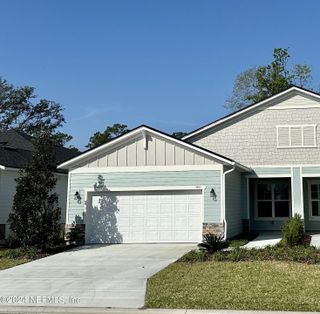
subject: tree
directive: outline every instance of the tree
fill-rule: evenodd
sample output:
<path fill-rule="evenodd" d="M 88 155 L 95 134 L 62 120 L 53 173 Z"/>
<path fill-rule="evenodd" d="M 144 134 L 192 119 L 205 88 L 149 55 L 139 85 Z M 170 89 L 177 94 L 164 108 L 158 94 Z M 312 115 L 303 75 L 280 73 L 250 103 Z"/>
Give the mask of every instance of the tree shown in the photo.
<path fill-rule="evenodd" d="M 185 132 L 177 131 L 179 132 L 174 132 L 173 131 L 172 136 L 178 139 L 180 139 L 184 137 L 184 136 L 188 134 L 189 133 Z"/>
<path fill-rule="evenodd" d="M 267 65 L 249 69 L 239 74 L 236 78 L 233 89 L 233 93 L 227 100 L 225 106 L 231 110 L 238 110 L 253 103 L 259 102 L 288 88 L 293 85 L 296 85 L 301 87 L 310 88 L 310 84 L 312 79 L 312 72 L 310 67 L 305 64 L 295 64 L 291 68 L 287 65 L 290 58 L 288 49 L 280 48 L 275 48 L 273 54 L 273 61 Z"/>
<path fill-rule="evenodd" d="M 35 89 L 32 87 L 27 86 L 21 87 L 15 87 L 0 77 L 0 130 L 14 129 L 25 133 L 32 136 L 41 129 L 51 130 L 51 132 L 56 138 L 58 144 L 63 145 L 73 138 L 69 135 L 56 131 L 65 123 L 65 119 L 62 113 L 63 109 L 61 105 L 53 101 L 44 99 L 36 100 Z"/>
<path fill-rule="evenodd" d="M 10 229 L 11 229 L 14 242 L 23 247 L 29 247 L 34 246 L 38 248 L 44 249 L 53 245 L 58 239 L 60 232 L 60 216 L 61 211 L 58 205 L 58 195 L 52 192 L 56 184 L 55 167 L 53 157 L 54 148 L 56 144 L 56 140 L 48 129 L 43 131 L 33 140 L 34 148 L 31 163 L 24 169 L 20 169 L 20 175 L 16 180 L 17 184 L 14 198 L 12 211 L 9 216 Z"/>
<path fill-rule="evenodd" d="M 89 148 L 93 148 L 106 143 L 113 139 L 114 138 L 124 134 L 130 131 L 127 127 L 127 125 L 123 124 L 116 123 L 111 126 L 107 126 L 105 130 L 102 132 L 98 132 L 94 133 L 94 135 L 90 137 L 89 142 L 89 143 L 85 146 Z"/>

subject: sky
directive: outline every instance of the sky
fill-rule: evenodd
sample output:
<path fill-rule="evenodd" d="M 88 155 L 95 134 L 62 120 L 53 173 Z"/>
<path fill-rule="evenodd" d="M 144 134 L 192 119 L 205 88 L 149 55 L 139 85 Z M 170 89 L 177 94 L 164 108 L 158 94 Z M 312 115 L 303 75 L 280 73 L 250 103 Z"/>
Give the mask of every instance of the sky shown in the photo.
<path fill-rule="evenodd" d="M 317 88 L 320 84 L 320 43 L 319 39 L 320 19 L 320 0 L 296 0 L 150 0 L 0 0 L 0 76 L 16 86 L 34 86 L 38 97 L 57 101 L 65 108 L 64 113 L 67 122 L 62 130 L 74 136 L 70 143 L 82 150 L 93 133 L 103 130 L 114 123 L 126 123 L 130 129 L 144 123 L 168 133 L 176 131 L 191 131 L 228 113 L 223 106 L 232 89 L 236 75 L 248 68 L 269 63 L 272 59 L 273 49 L 277 47 L 289 48 L 292 63 L 306 63 L 312 66 L 314 83 Z"/>

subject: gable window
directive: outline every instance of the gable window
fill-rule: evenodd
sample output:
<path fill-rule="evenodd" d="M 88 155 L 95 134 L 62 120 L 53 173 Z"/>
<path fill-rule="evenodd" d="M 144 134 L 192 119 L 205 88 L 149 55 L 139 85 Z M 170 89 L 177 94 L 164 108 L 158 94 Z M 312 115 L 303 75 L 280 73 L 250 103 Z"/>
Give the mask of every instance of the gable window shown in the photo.
<path fill-rule="evenodd" d="M 309 185 L 309 205 L 310 217 L 314 219 L 320 219 L 320 182 L 316 181 L 318 182 L 310 182 Z"/>
<path fill-rule="evenodd" d="M 281 219 L 290 217 L 291 200 L 290 197 L 290 184 L 287 182 L 279 182 L 275 183 L 267 182 L 256 182 L 255 188 L 256 208 L 256 219 Z"/>
<path fill-rule="evenodd" d="M 277 148 L 286 148 L 309 147 L 316 147 L 316 125 L 285 125 L 281 126 L 277 126 Z"/>

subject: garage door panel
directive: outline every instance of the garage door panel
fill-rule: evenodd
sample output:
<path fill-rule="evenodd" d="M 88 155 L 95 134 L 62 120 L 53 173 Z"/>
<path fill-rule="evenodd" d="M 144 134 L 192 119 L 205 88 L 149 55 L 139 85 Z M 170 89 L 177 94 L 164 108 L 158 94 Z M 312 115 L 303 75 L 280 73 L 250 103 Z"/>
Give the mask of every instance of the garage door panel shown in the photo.
<path fill-rule="evenodd" d="M 174 220 L 174 229 L 186 230 L 184 229 L 188 228 L 188 217 L 186 216 L 182 217 L 184 216 L 176 216 Z"/>
<path fill-rule="evenodd" d="M 200 201 L 199 203 L 193 204 L 188 204 L 188 211 L 190 215 L 199 215 L 200 211 L 201 213 Z"/>
<path fill-rule="evenodd" d="M 137 192 L 107 192 L 107 195 L 98 195 L 92 196 L 92 206 L 95 207 L 94 211 L 100 211 L 99 215 L 92 216 L 93 212 L 88 209 L 87 221 L 85 222 L 89 225 L 86 229 L 90 234 L 87 235 L 87 240 L 92 244 L 99 237 L 102 243 L 106 243 L 108 238 L 94 233 L 100 233 L 109 228 L 116 234 L 113 238 L 122 238 L 123 242 L 181 242 L 186 241 L 195 242 L 201 240 L 202 218 L 202 195 L 201 191 L 157 191 Z M 92 224 L 97 224 L 97 216 L 100 224 L 106 224 L 102 227 L 96 227 Z M 106 207 L 100 212 L 101 203 Z M 108 221 L 108 217 L 113 217 L 113 222 Z M 106 215 L 104 219 L 101 215 Z M 112 226 L 109 224 L 117 224 Z M 106 201 L 101 202 L 102 199 Z"/>
<path fill-rule="evenodd" d="M 158 217 L 156 216 L 152 217 L 146 217 L 145 227 L 148 229 L 158 229 Z"/>
<path fill-rule="evenodd" d="M 164 203 L 166 204 L 160 204 L 160 215 L 172 215 L 173 209 L 173 203 L 168 203 L 170 204 Z"/>
<path fill-rule="evenodd" d="M 144 229 L 144 217 L 134 217 L 130 219 L 130 221 L 131 229 L 135 230 L 139 230 Z"/>
<path fill-rule="evenodd" d="M 159 227 L 160 229 L 167 230 L 172 229 L 172 216 L 160 216 L 159 221 Z"/>
<path fill-rule="evenodd" d="M 174 240 L 177 241 L 185 241 L 185 239 L 188 239 L 188 231 L 184 230 L 180 230 L 182 231 L 174 231 Z"/>
<path fill-rule="evenodd" d="M 145 234 L 145 238 L 146 240 L 144 241 L 149 242 L 155 242 L 159 241 L 158 235 L 158 231 L 146 231 Z"/>
<path fill-rule="evenodd" d="M 188 204 L 186 203 L 182 204 L 175 204 L 174 208 L 175 210 L 175 216 L 182 215 L 186 215 L 188 212 Z"/>
<path fill-rule="evenodd" d="M 159 241 L 164 241 L 169 242 L 174 241 L 173 234 L 174 233 L 170 230 L 166 231 L 163 230 L 159 231 Z"/>

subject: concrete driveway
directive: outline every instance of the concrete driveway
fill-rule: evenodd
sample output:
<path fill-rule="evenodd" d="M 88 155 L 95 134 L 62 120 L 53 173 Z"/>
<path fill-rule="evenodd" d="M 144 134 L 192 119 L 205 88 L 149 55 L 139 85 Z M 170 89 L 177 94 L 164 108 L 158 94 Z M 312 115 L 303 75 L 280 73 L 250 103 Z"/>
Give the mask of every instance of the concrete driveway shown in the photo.
<path fill-rule="evenodd" d="M 138 308 L 144 305 L 145 292 L 147 279 L 154 274 L 173 262 L 189 250 L 195 248 L 195 244 L 121 244 L 106 246 L 99 245 L 86 246 L 38 260 L 6 270 L 0 271 L 0 305 L 14 305 L 88 307 L 107 307 Z"/>

